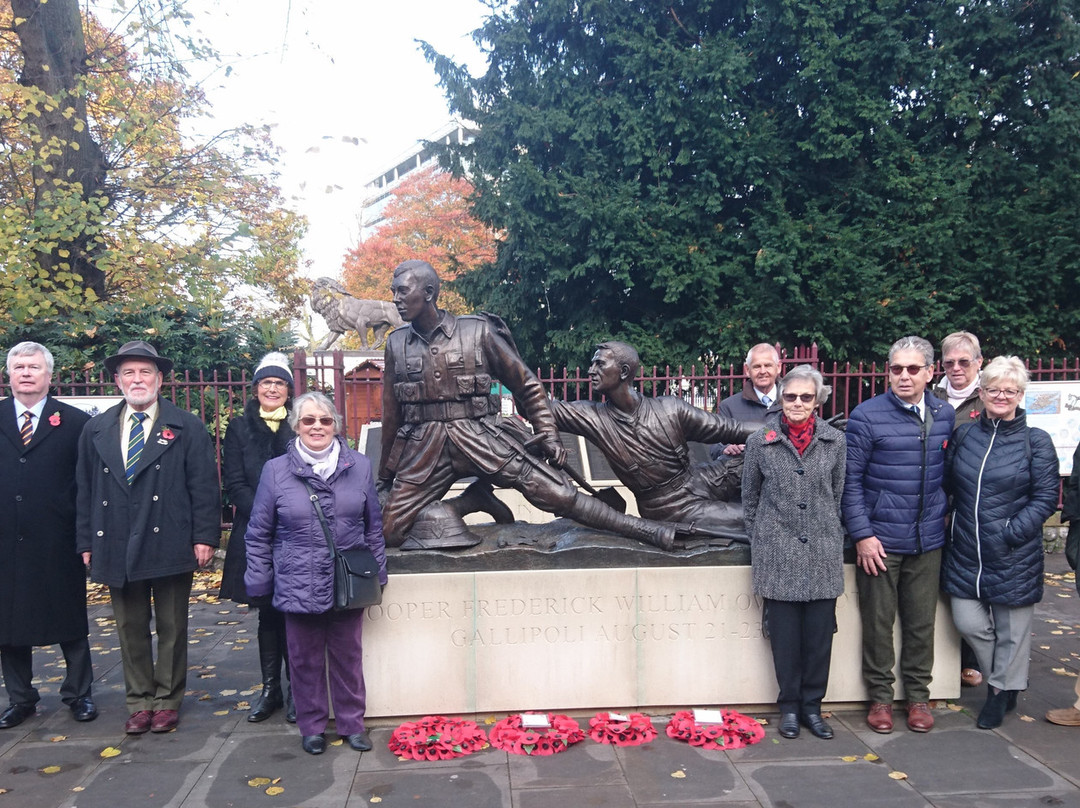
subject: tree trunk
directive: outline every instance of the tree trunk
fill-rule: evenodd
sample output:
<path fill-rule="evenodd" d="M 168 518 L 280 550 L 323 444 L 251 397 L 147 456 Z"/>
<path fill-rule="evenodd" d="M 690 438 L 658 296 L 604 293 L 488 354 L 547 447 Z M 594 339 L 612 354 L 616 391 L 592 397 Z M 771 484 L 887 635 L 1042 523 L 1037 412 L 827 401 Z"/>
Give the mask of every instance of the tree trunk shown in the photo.
<path fill-rule="evenodd" d="M 85 89 L 80 79 L 86 68 L 87 55 L 78 0 L 10 0 L 24 61 L 21 84 L 41 90 L 48 98 L 38 105 L 37 127 L 41 140 L 36 145 L 39 151 L 33 166 L 35 222 L 48 221 L 47 211 L 57 208 L 74 193 L 83 204 L 90 202 L 103 208 L 107 202 L 103 193 L 106 171 L 103 153 L 91 136 L 88 125 Z M 82 224 L 62 237 L 51 251 L 37 253 L 40 267 L 53 279 L 66 272 L 76 275 L 82 288 L 103 297 L 105 292 L 104 273 L 94 262 L 95 216 L 78 218 Z"/>

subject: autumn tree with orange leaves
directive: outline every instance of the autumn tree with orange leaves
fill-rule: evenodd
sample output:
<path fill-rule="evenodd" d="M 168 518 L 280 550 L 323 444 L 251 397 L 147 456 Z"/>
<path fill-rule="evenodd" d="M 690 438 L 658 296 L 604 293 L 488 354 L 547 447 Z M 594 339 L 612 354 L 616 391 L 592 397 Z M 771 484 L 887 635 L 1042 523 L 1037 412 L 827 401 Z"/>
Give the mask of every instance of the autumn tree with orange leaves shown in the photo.
<path fill-rule="evenodd" d="M 384 219 L 373 234 L 348 253 L 343 263 L 342 282 L 354 297 L 369 299 L 388 299 L 392 271 L 402 260 L 417 259 L 427 261 L 436 269 L 443 281 L 451 281 L 461 274 L 495 259 L 496 234 L 472 215 L 469 199 L 473 189 L 469 182 L 434 168 L 426 168 L 410 174 L 391 193 L 391 198 L 383 212 Z M 464 299 L 445 286 L 440 295 L 440 306 L 456 313 L 465 312 Z"/>

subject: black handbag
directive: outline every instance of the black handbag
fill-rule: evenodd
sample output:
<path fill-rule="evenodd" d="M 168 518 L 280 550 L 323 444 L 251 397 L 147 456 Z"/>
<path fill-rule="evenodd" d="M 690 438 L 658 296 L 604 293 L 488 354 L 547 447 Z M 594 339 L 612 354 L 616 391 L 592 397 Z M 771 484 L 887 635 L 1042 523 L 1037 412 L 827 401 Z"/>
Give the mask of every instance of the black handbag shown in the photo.
<path fill-rule="evenodd" d="M 382 599 L 382 587 L 379 581 L 379 566 L 371 550 L 365 547 L 339 551 L 333 543 L 328 525 L 317 496 L 313 491 L 308 481 L 303 480 L 315 509 L 332 557 L 334 574 L 334 610 L 352 610 L 380 604 Z"/>

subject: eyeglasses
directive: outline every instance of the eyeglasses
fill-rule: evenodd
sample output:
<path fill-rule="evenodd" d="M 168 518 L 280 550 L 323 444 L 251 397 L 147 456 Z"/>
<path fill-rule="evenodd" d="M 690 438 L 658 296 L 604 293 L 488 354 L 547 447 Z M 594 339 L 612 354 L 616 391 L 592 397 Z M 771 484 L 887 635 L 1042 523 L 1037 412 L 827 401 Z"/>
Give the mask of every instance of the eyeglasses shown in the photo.
<path fill-rule="evenodd" d="M 814 402 L 816 398 L 816 394 L 806 393 L 799 394 L 791 393 L 783 393 L 782 396 L 783 400 L 788 403 L 793 403 L 797 400 L 801 400 L 804 404 L 809 404 Z"/>
<path fill-rule="evenodd" d="M 330 416 L 325 416 L 317 417 L 308 415 L 299 418 L 299 422 L 305 426 L 309 427 L 314 426 L 317 422 L 322 426 L 326 427 L 333 426 L 335 422 L 334 418 Z"/>
<path fill-rule="evenodd" d="M 967 368 L 972 364 L 972 360 L 967 358 L 955 359 L 943 360 L 943 366 L 946 368 L 958 367 L 963 368 Z"/>
<path fill-rule="evenodd" d="M 929 365 L 904 365 L 894 364 L 889 366 L 890 373 L 895 376 L 899 376 L 906 370 L 910 376 L 915 376 L 923 370 L 929 367 Z"/>
<path fill-rule="evenodd" d="M 285 388 L 288 386 L 286 382 L 275 379 L 264 379 L 259 381 L 259 387 L 266 389 L 279 388 Z"/>
<path fill-rule="evenodd" d="M 989 398 L 995 398 L 1002 397 L 1006 400 L 1013 400 L 1018 395 L 1020 391 L 1015 389 L 1008 389 L 992 387 L 990 388 L 985 388 L 985 392 Z"/>

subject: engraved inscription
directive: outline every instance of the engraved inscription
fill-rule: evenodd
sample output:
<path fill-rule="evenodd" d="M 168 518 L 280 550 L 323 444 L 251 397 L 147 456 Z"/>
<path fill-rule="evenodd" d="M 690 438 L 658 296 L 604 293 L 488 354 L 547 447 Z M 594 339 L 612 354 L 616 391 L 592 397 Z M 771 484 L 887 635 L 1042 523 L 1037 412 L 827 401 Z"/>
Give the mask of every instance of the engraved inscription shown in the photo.
<path fill-rule="evenodd" d="M 687 641 L 757 640 L 762 639 L 761 598 L 748 592 L 728 593 L 702 592 L 631 595 L 577 595 L 554 597 L 516 597 L 464 599 L 459 601 L 433 600 L 386 601 L 367 610 L 368 621 L 447 621 L 447 642 L 456 647 L 487 647 L 525 645 L 588 643 L 661 643 Z"/>

